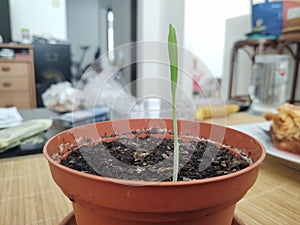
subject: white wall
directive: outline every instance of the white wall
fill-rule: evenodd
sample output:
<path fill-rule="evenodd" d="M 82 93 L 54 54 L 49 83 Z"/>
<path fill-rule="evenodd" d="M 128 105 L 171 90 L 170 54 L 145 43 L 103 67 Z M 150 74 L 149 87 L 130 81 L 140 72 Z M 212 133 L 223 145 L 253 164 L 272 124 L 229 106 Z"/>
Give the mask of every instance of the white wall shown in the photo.
<path fill-rule="evenodd" d="M 250 19 L 250 15 L 244 15 L 246 16 L 241 16 L 233 18 L 227 19 L 225 27 L 225 38 L 223 56 L 223 65 L 222 69 L 223 73 L 222 88 L 223 94 L 226 100 L 228 97 L 229 81 L 232 50 L 233 46 L 236 41 L 240 40 L 242 36 L 246 33 L 250 32 L 252 28 L 249 22 L 251 18 Z M 248 95 L 248 90 L 252 68 L 252 61 L 246 53 L 245 51 L 239 50 L 236 56 L 236 65 L 234 69 L 234 78 L 232 94 L 233 96 L 242 95 Z M 247 49 L 250 53 L 252 49 Z"/>
<path fill-rule="evenodd" d="M 157 0 L 138 0 L 138 22 L 138 41 L 151 41 L 154 43 L 146 43 L 143 49 L 140 50 L 137 57 L 141 60 L 157 59 L 157 62 L 138 64 L 138 80 L 139 78 L 137 94 L 140 98 L 154 95 L 158 95 L 163 98 L 170 99 L 170 84 L 164 81 L 169 80 L 170 73 L 169 72 L 169 65 L 165 64 L 168 62 L 168 55 L 167 45 L 169 25 L 170 23 L 175 27 L 177 35 L 177 40 L 179 45 L 183 45 L 184 27 L 184 1 L 180 0 L 163 0 L 165 1 Z"/>
<path fill-rule="evenodd" d="M 249 0 L 238 0 L 216 1 L 207 1 L 191 0 L 185 0 L 185 18 L 184 43 L 185 47 L 195 53 L 208 67 L 214 76 L 221 78 L 223 75 L 223 59 L 225 28 L 225 23 L 227 19 L 249 14 L 251 9 Z"/>
<path fill-rule="evenodd" d="M 77 0 L 67 0 L 67 10 L 68 38 L 71 44 L 73 57 L 77 62 L 82 55 L 81 46 L 90 46 L 85 57 L 83 65 L 86 66 L 94 60 L 94 56 L 98 46 L 101 48 L 101 53 L 104 54 L 107 52 L 107 27 L 106 14 L 108 9 L 112 9 L 114 16 L 114 41 L 115 47 L 130 42 L 131 34 L 131 0 L 91 0 L 87 1 Z M 128 69 L 124 72 L 126 80 L 130 80 L 130 72 Z"/>
<path fill-rule="evenodd" d="M 28 28 L 31 35 L 48 36 L 63 40 L 67 40 L 66 15 L 66 5 L 65 0 L 10 0 L 10 10 L 12 33 L 12 39 L 15 41 L 21 41 L 21 30 L 24 28 Z"/>
<path fill-rule="evenodd" d="M 179 45 L 183 47 L 185 53 L 182 67 L 187 70 L 186 74 L 191 76 L 192 68 L 192 62 L 195 57 L 199 59 L 207 66 L 204 70 L 209 70 L 214 77 L 218 78 L 222 78 L 226 75 L 224 72 L 224 63 L 228 63 L 226 59 L 230 56 L 224 54 L 224 50 L 228 48 L 227 43 L 225 44 L 225 31 L 226 21 L 231 18 L 250 14 L 251 9 L 249 0 L 240 0 L 214 1 L 209 1 L 189 0 L 166 0 L 162 1 L 158 0 L 138 0 L 138 7 L 139 11 L 138 18 L 138 31 L 138 40 L 167 41 L 168 24 L 173 23 L 177 31 Z M 167 96 L 170 90 L 152 81 L 150 82 L 140 82 L 138 85 L 138 96 L 143 96 L 159 92 L 161 96 Z M 140 67 L 138 71 L 138 76 L 143 78 L 151 76 L 155 76 L 167 78 L 168 74 L 167 68 L 163 68 L 149 63 Z M 192 91 L 192 78 L 184 75 L 180 82 L 181 86 L 191 95 Z M 246 33 L 242 33 L 245 29 L 241 30 L 239 38 L 242 38 Z M 249 19 L 249 26 L 251 21 Z"/>
<path fill-rule="evenodd" d="M 100 17 L 99 15 L 100 11 L 99 4 L 99 0 L 90 0 L 87 2 L 80 0 L 67 0 L 67 13 L 66 17 L 67 21 L 67 33 L 68 39 L 71 44 L 72 59 L 76 61 L 80 61 L 83 53 L 82 46 L 87 46 L 89 47 L 83 60 L 83 66 L 87 66 L 91 62 L 94 60 L 94 55 L 97 49 L 100 45 L 100 22 L 98 22 Z"/>

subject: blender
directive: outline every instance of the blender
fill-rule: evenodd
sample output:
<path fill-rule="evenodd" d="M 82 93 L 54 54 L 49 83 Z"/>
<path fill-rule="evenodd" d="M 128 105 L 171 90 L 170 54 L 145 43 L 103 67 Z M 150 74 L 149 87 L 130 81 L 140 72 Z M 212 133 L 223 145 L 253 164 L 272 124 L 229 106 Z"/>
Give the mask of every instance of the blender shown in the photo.
<path fill-rule="evenodd" d="M 291 66 L 291 58 L 287 55 L 272 54 L 268 55 L 258 55 L 255 57 L 255 61 L 252 68 L 252 75 L 249 88 L 249 93 L 251 101 L 250 109 L 250 113 L 257 115 L 261 115 L 265 113 L 276 112 L 276 108 L 281 105 L 287 102 L 288 94 L 289 93 L 288 82 Z"/>

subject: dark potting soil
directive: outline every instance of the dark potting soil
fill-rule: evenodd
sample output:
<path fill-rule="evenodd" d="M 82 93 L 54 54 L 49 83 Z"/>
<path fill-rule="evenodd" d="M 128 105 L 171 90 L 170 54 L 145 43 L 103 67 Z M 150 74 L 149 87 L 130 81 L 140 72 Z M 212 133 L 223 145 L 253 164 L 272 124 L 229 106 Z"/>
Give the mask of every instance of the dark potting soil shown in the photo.
<path fill-rule="evenodd" d="M 124 179 L 131 180 L 156 181 L 171 181 L 173 174 L 173 151 L 174 143 L 173 139 L 167 138 L 155 137 L 155 135 L 145 135 L 147 136 L 137 137 L 130 139 L 123 137 L 119 137 L 109 141 L 104 141 L 97 144 L 91 144 L 83 145 L 71 151 L 67 157 L 61 160 L 61 164 L 70 168 L 86 173 L 103 176 L 103 177 Z M 232 151 L 233 148 L 212 142 L 204 138 L 200 138 L 202 139 L 186 141 L 179 140 L 179 160 L 179 165 L 178 180 L 190 180 L 208 178 L 233 173 L 245 168 L 251 164 L 251 160 L 242 152 L 238 150 Z"/>

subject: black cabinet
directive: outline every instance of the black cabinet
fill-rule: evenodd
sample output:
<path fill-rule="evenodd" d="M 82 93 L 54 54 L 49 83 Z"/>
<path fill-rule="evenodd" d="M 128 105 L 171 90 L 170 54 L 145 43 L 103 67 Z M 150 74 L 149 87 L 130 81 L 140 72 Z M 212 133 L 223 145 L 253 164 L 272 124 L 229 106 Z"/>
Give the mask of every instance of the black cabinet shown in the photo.
<path fill-rule="evenodd" d="M 34 54 L 35 76 L 36 85 L 37 103 L 38 108 L 43 106 L 41 97 L 42 93 L 46 91 L 51 85 L 60 82 L 67 81 L 71 81 L 71 74 L 70 69 L 71 65 L 70 52 L 70 44 L 60 44 L 38 43 L 34 43 Z"/>

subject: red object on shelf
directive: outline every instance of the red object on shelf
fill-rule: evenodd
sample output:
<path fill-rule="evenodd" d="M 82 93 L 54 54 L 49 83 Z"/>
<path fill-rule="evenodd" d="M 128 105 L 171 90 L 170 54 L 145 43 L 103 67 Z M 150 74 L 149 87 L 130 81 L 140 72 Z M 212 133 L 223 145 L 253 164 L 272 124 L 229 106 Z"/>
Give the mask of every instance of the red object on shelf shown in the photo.
<path fill-rule="evenodd" d="M 16 53 L 15 55 L 15 59 L 29 59 L 30 58 L 29 54 L 24 54 Z"/>

